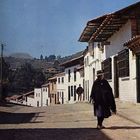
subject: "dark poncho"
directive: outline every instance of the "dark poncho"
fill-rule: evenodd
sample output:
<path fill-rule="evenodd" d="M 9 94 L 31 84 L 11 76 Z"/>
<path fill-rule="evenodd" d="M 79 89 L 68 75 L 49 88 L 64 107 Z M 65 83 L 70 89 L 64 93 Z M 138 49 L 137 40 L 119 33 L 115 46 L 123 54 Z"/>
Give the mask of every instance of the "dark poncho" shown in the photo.
<path fill-rule="evenodd" d="M 116 111 L 116 106 L 114 98 L 112 91 L 112 89 L 109 84 L 107 80 L 103 79 L 102 80 L 99 79 L 95 80 L 95 81 L 93 85 L 91 93 L 91 97 L 94 103 L 94 115 L 96 116 L 97 114 L 97 117 L 99 113 L 101 117 L 102 116 L 106 118 L 110 116 L 111 116 L 111 111 L 114 112 Z"/>

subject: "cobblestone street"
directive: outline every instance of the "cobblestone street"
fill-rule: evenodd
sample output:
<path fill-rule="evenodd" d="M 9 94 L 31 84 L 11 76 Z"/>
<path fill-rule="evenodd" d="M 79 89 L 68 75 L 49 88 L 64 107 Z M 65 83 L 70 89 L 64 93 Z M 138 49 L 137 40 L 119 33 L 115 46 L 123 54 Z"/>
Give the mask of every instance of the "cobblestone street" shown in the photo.
<path fill-rule="evenodd" d="M 46 107 L 36 108 L 9 104 L 0 107 L 0 140 L 23 140 L 27 139 L 32 140 L 39 140 L 37 139 L 46 140 L 101 140 L 140 140 L 140 125 L 117 115 L 114 115 L 108 119 L 105 119 L 104 124 L 106 127 L 106 129 L 98 130 L 96 128 L 96 119 L 93 115 L 92 109 L 92 105 L 87 103 L 77 103 L 75 104 L 59 105 Z"/>

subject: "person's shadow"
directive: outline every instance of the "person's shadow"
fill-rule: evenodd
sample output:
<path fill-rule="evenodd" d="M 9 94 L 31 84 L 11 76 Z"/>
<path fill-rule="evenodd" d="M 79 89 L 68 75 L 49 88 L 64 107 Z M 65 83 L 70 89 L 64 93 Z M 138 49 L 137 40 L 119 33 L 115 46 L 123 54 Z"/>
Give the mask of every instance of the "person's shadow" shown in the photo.
<path fill-rule="evenodd" d="M 27 128 L 25 129 L 4 129 L 0 130 L 0 140 L 113 140 L 103 132 L 97 129 L 93 128 Z"/>

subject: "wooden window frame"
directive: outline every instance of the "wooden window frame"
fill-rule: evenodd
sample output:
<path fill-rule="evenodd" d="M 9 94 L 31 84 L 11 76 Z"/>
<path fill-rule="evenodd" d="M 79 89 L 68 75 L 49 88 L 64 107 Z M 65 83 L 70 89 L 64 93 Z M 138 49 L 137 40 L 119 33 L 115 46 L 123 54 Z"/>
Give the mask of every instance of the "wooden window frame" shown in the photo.
<path fill-rule="evenodd" d="M 117 57 L 118 63 L 118 76 L 121 77 L 128 77 L 129 75 L 129 50 L 127 49 L 125 49 L 119 52 Z"/>
<path fill-rule="evenodd" d="M 112 79 L 112 59 L 110 58 L 108 58 L 102 62 L 102 69 L 104 72 L 104 78 L 108 80 L 111 79 Z"/>

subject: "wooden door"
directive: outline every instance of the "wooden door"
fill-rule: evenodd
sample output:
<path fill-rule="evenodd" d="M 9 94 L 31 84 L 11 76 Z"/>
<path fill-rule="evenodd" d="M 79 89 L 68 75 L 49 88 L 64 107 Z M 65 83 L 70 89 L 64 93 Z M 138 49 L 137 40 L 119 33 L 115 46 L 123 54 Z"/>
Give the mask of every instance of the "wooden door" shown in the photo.
<path fill-rule="evenodd" d="M 117 56 L 115 56 L 114 59 L 114 94 L 115 98 L 119 98 L 119 81 L 118 74 L 118 70 L 117 67 L 118 69 L 117 60 Z"/>

